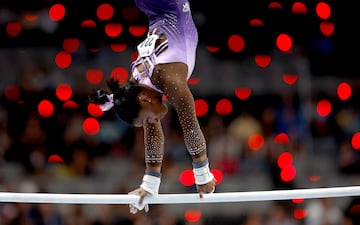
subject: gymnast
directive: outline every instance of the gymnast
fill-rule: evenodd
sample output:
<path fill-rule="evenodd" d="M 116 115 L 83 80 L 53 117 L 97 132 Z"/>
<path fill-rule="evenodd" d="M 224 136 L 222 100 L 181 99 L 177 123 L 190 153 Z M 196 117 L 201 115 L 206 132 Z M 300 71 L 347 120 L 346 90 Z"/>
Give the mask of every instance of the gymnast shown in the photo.
<path fill-rule="evenodd" d="M 140 187 L 128 193 L 140 196 L 137 204 L 129 204 L 130 212 L 134 214 L 141 210 L 149 211 L 148 205 L 143 203 L 144 197 L 158 194 L 161 180 L 161 169 L 164 152 L 164 135 L 160 121 L 168 111 L 167 105 L 163 101 L 163 94 L 176 111 L 183 132 L 185 145 L 192 159 L 192 163 L 196 185 L 200 198 L 205 194 L 215 192 L 215 180 L 209 166 L 206 142 L 195 113 L 194 99 L 187 82 L 191 75 L 195 66 L 196 50 L 198 42 L 198 33 L 192 17 L 189 2 L 185 0 L 135 0 L 137 7 L 148 16 L 149 22 L 147 37 L 137 46 L 138 56 L 131 64 L 131 75 L 128 81 L 121 85 L 115 78 L 110 78 L 107 82 L 108 90 L 100 89 L 90 95 L 90 101 L 100 105 L 103 111 L 113 109 L 123 121 L 135 127 L 143 127 L 144 133 L 145 160 L 146 168 Z"/>

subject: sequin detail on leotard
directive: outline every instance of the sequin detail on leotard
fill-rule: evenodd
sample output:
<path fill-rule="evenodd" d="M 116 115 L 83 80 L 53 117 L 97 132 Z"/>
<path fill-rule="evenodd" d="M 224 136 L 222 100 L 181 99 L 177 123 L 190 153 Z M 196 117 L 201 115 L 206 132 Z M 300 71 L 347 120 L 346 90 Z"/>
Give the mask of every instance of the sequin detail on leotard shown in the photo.
<path fill-rule="evenodd" d="M 189 88 L 186 82 L 177 82 L 173 82 L 167 83 L 166 87 L 164 87 L 164 92 L 168 100 L 175 109 L 177 113 L 180 122 L 184 137 L 184 141 L 186 145 L 188 151 L 192 156 L 196 156 L 205 151 L 206 149 L 206 142 L 198 121 L 195 110 L 194 100 Z M 179 73 L 166 73 L 165 71 L 161 71 L 159 76 L 159 80 L 170 80 L 173 78 L 163 77 L 166 76 L 179 76 Z M 175 80 L 182 80 L 180 79 L 172 79 Z"/>
<path fill-rule="evenodd" d="M 164 135 L 161 126 L 160 122 L 159 121 L 155 123 L 146 123 L 143 125 L 144 133 L 145 156 L 145 162 L 148 163 L 161 163 L 163 159 L 164 149 Z"/>
<path fill-rule="evenodd" d="M 185 144 L 190 155 L 195 156 L 201 153 L 206 150 L 206 144 L 205 139 L 196 117 L 195 112 L 194 105 L 192 101 L 187 102 L 184 97 L 184 99 L 177 102 L 171 103 L 174 105 L 178 115 L 181 126 L 183 131 Z"/>

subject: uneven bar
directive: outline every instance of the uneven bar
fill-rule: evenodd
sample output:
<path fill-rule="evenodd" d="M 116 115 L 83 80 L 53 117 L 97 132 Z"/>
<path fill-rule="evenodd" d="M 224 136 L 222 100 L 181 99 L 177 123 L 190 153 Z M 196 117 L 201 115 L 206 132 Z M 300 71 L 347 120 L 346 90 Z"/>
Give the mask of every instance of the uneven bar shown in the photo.
<path fill-rule="evenodd" d="M 344 187 L 314 188 L 303 189 L 283 190 L 260 191 L 238 192 L 215 193 L 205 194 L 201 200 L 198 193 L 174 194 L 161 194 L 154 196 L 149 196 L 144 199 L 144 203 L 151 204 L 178 204 L 201 203 L 251 202 L 256 201 L 285 200 L 298 199 L 324 198 L 360 196 L 360 186 L 346 186 Z M 5 192 L 0 192 L 0 202 L 29 203 L 43 203 L 66 204 L 129 204 L 137 202 L 139 197 L 137 195 L 119 194 L 69 194 L 47 193 L 27 193 Z"/>

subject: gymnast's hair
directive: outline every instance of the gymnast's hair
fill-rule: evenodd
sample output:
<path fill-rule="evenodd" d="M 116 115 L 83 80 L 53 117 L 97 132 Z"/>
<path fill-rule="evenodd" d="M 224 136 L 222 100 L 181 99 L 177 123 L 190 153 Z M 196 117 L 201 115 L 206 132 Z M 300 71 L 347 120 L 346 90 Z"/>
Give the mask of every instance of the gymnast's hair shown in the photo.
<path fill-rule="evenodd" d="M 110 103 L 111 99 L 109 98 L 111 94 L 113 94 L 112 99 L 113 103 L 111 108 L 113 109 L 120 118 L 122 120 L 128 124 L 133 125 L 134 119 L 138 117 L 139 112 L 141 108 L 137 97 L 141 90 L 141 87 L 137 83 L 133 82 L 128 82 L 122 85 L 120 85 L 119 81 L 114 78 L 110 78 L 107 82 L 107 85 L 110 90 L 110 92 L 107 90 L 101 89 L 94 92 L 89 95 L 89 101 L 96 104 L 100 105 L 104 105 Z M 107 111 L 106 109 L 102 111 Z"/>

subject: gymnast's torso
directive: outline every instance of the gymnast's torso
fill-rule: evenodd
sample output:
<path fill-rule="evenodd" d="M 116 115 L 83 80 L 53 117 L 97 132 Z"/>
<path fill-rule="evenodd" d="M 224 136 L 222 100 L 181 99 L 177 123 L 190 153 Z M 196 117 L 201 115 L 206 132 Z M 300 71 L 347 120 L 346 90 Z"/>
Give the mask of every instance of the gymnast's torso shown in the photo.
<path fill-rule="evenodd" d="M 198 33 L 192 17 L 188 0 L 135 0 L 137 7 L 148 16 L 149 22 L 149 32 L 148 36 L 156 33 L 167 39 L 167 43 L 164 43 L 161 50 L 155 49 L 153 55 L 144 57 L 139 56 L 135 63 L 139 63 L 142 59 L 147 57 L 149 61 L 145 63 L 146 67 L 153 66 L 164 63 L 179 62 L 185 63 L 188 67 L 187 79 L 191 76 L 195 65 L 196 50 L 198 39 Z M 140 83 L 142 83 L 156 89 L 151 83 L 150 78 L 152 74 L 152 68 L 146 73 L 139 73 L 139 71 L 134 71 L 136 67 L 132 66 L 133 77 Z"/>

